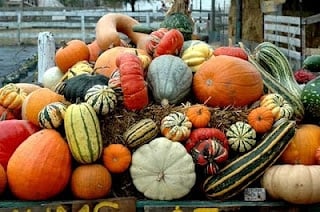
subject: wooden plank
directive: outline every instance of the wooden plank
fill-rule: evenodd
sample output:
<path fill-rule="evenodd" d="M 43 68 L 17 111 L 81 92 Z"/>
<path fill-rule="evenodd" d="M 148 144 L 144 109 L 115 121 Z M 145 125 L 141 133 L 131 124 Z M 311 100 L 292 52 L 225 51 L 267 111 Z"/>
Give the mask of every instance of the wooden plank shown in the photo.
<path fill-rule="evenodd" d="M 268 15 L 264 15 L 264 21 L 269 22 L 279 23 L 294 24 L 300 23 L 300 17 L 286 16 L 282 16 Z"/>
<path fill-rule="evenodd" d="M 302 19 L 302 24 L 312 24 L 320 22 L 320 13 L 318 13 L 318 14 L 307 17 Z"/>
<path fill-rule="evenodd" d="M 286 44 L 289 46 L 301 47 L 301 40 L 298 38 L 294 38 L 286 36 L 279 35 L 273 34 L 269 34 L 265 33 L 264 35 L 264 39 L 265 41 L 278 42 Z"/>
<path fill-rule="evenodd" d="M 301 52 L 293 50 L 287 49 L 288 48 L 279 47 L 280 50 L 288 57 L 299 61 L 301 60 L 301 56 L 302 56 Z"/>
<path fill-rule="evenodd" d="M 286 33 L 288 34 L 301 35 L 301 30 L 300 25 L 298 26 L 293 26 L 281 24 L 267 23 L 265 23 L 264 26 L 264 30 L 267 31 L 274 31 Z"/>

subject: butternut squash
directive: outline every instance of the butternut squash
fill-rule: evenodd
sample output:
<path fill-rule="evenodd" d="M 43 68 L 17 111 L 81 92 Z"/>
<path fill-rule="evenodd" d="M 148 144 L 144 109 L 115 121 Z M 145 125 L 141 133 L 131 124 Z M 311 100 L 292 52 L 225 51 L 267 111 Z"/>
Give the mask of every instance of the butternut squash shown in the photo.
<path fill-rule="evenodd" d="M 133 26 L 139 23 L 137 20 L 127 15 L 118 13 L 108 13 L 99 19 L 96 25 L 96 39 L 100 48 L 103 50 L 113 47 L 117 46 L 121 46 L 121 42 L 120 33 L 125 34 L 136 47 L 145 50 L 145 44 L 149 37 L 149 34 L 142 33 L 133 31 Z"/>

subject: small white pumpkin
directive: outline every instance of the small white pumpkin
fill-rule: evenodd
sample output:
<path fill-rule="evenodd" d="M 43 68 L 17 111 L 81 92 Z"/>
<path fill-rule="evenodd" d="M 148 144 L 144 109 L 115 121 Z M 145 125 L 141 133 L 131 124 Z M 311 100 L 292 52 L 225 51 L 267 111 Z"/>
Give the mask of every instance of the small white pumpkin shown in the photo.
<path fill-rule="evenodd" d="M 178 199 L 188 194 L 194 185 L 196 180 L 195 165 L 191 156 L 186 150 L 182 144 L 178 142 L 174 142 L 164 137 L 159 137 L 154 139 L 150 142 L 139 147 L 132 155 L 132 164 L 130 168 L 130 173 L 134 184 L 138 191 L 142 192 L 146 197 L 155 200 L 169 200 Z"/>
<path fill-rule="evenodd" d="M 52 90 L 54 90 L 55 87 L 62 78 L 64 75 L 64 74 L 57 66 L 53 66 L 45 71 L 42 77 L 42 82 L 43 86 Z"/>

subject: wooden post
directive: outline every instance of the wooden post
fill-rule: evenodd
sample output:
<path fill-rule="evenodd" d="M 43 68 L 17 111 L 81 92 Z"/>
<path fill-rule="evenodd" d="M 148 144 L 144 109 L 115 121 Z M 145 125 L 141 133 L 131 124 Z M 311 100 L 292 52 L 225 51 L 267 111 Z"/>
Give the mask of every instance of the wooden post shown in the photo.
<path fill-rule="evenodd" d="M 44 73 L 47 69 L 52 67 L 56 65 L 54 60 L 55 56 L 55 43 L 53 35 L 51 32 L 40 32 L 38 35 L 38 82 L 42 84 L 42 78 Z"/>

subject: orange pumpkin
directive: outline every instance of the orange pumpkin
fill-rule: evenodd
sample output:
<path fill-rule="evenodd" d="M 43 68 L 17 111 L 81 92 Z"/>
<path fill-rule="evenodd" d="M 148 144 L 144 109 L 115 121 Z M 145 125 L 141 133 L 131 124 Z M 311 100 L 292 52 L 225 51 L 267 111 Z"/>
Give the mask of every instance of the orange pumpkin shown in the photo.
<path fill-rule="evenodd" d="M 40 88 L 36 90 L 29 94 L 23 102 L 21 110 L 21 115 L 22 119 L 27 120 L 28 120 L 39 127 L 38 116 L 39 112 L 47 105 L 50 103 L 57 102 L 62 102 L 65 100 L 63 96 L 64 95 L 60 95 L 53 91 L 48 88 Z"/>
<path fill-rule="evenodd" d="M 55 56 L 55 62 L 56 64 L 63 73 L 66 73 L 68 70 L 70 68 L 75 64 L 80 61 L 87 60 L 89 60 L 90 54 L 89 49 L 87 45 L 84 41 L 75 39 L 73 40 L 68 41 L 70 42 L 63 42 L 61 47 L 56 51 Z"/>
<path fill-rule="evenodd" d="M 200 128 L 207 127 L 211 118 L 211 113 L 208 107 L 204 105 L 198 104 L 197 105 L 193 105 L 187 108 L 186 113 L 186 115 L 191 123 L 192 123 L 192 127 L 196 128 Z"/>
<path fill-rule="evenodd" d="M 85 199 L 95 199 L 102 198 L 108 195 L 111 189 L 112 183 L 112 178 L 107 168 L 100 164 L 84 164 L 86 165 L 81 165 L 76 168 L 72 173 L 71 180 L 71 190 L 73 194 L 76 198 Z"/>
<path fill-rule="evenodd" d="M 112 173 L 121 173 L 127 170 L 130 165 L 132 156 L 130 151 L 127 147 L 122 144 L 118 143 L 120 144 L 110 144 L 104 148 L 102 157 L 104 166 Z"/>
<path fill-rule="evenodd" d="M 7 169 L 8 182 L 10 190 L 18 199 L 25 200 L 46 200 L 57 195 L 65 189 L 68 184 L 71 173 L 71 156 L 67 142 L 55 129 L 43 129 L 29 136 L 24 142 L 20 144 L 11 156 L 8 162 Z"/>
<path fill-rule="evenodd" d="M 273 125 L 274 121 L 274 116 L 271 110 L 265 107 L 258 107 L 250 111 L 247 117 L 248 123 L 254 128 L 257 133 L 264 133 L 271 129 Z"/>
<path fill-rule="evenodd" d="M 287 164 L 296 164 L 309 165 L 313 165 L 317 164 L 315 155 L 317 150 L 320 146 L 320 128 L 318 125 L 310 124 L 302 124 L 297 127 L 295 134 L 291 139 L 288 146 L 285 150 L 280 157 L 280 162 Z"/>
<path fill-rule="evenodd" d="M 315 155 L 316 165 L 320 165 L 320 148 L 319 146 L 316 150 Z"/>
<path fill-rule="evenodd" d="M 252 103 L 260 98 L 263 93 L 263 82 L 262 77 L 256 68 L 249 62 L 239 58 L 231 56 L 221 55 L 219 56 L 212 57 L 203 63 L 195 74 L 193 80 L 193 92 L 201 104 L 207 100 L 207 106 L 213 106 L 225 107 L 230 105 L 235 106 L 244 106 Z"/>
<path fill-rule="evenodd" d="M 5 192 L 7 185 L 7 175 L 5 170 L 3 166 L 0 163 L 0 195 L 1 195 Z"/>
<path fill-rule="evenodd" d="M 110 78 L 111 74 L 117 69 L 116 60 L 121 53 L 126 52 L 136 54 L 137 56 L 141 55 L 145 55 L 151 58 L 145 50 L 120 46 L 118 46 L 108 49 L 101 54 L 97 59 L 94 66 L 94 69 L 96 73 L 105 75 L 105 76 Z"/>

